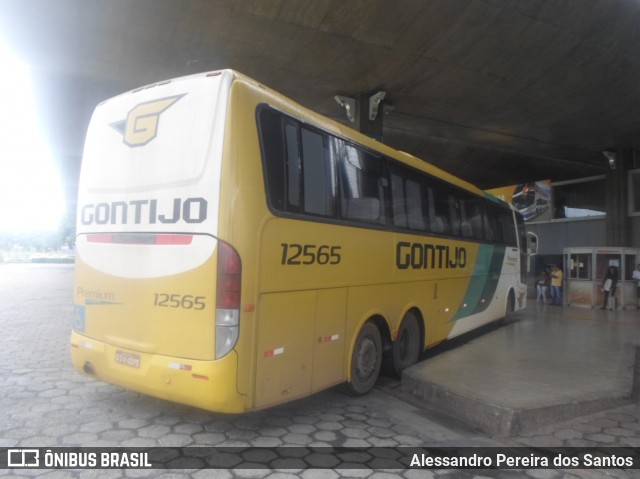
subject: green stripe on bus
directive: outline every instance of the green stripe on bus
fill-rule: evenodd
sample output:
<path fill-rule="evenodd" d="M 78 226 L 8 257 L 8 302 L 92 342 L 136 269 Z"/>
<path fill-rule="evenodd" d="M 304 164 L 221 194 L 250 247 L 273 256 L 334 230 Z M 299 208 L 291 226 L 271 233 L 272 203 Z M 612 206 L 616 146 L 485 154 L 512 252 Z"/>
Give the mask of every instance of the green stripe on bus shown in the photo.
<path fill-rule="evenodd" d="M 489 306 L 495 294 L 498 284 L 505 257 L 506 248 L 501 246 L 484 245 L 480 245 L 471 279 L 470 280 L 463 301 L 452 321 L 456 321 L 465 317 L 482 312 Z"/>

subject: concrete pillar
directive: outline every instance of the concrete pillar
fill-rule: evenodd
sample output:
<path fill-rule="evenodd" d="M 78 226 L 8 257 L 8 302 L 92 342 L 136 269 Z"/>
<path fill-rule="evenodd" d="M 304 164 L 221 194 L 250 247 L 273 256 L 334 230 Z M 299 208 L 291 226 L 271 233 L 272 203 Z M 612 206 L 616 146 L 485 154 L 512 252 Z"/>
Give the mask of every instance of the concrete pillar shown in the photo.
<path fill-rule="evenodd" d="M 355 123 L 354 127 L 360 132 L 381 142 L 383 141 L 383 106 L 381 101 L 374 120 L 371 120 L 369 116 L 369 104 L 372 94 L 368 94 L 361 93 L 356 96 L 356 108 Z"/>
<path fill-rule="evenodd" d="M 631 230 L 629 217 L 627 213 L 628 205 L 628 185 L 627 178 L 628 166 L 633 162 L 633 150 L 626 148 L 618 148 L 615 152 L 615 163 L 610 163 L 610 168 L 606 176 L 605 196 L 606 202 L 606 246 L 631 247 Z"/>

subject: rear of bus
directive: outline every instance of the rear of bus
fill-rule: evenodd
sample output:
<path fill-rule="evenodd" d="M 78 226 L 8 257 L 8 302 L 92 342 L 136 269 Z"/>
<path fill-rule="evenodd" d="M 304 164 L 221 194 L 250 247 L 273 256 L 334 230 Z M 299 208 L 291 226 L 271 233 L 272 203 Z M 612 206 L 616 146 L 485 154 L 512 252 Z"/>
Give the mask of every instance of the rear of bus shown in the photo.
<path fill-rule="evenodd" d="M 211 410 L 240 413 L 246 409 L 246 398 L 237 388 L 237 354 L 233 349 L 238 336 L 241 262 L 236 250 L 218 232 L 223 145 L 229 93 L 234 77 L 233 71 L 196 75 L 152 85 L 118 96 L 99 105 L 93 114 L 86 139 L 78 199 L 77 252 L 73 330 L 71 340 L 72 363 L 76 369 L 104 381 L 155 396 Z"/>

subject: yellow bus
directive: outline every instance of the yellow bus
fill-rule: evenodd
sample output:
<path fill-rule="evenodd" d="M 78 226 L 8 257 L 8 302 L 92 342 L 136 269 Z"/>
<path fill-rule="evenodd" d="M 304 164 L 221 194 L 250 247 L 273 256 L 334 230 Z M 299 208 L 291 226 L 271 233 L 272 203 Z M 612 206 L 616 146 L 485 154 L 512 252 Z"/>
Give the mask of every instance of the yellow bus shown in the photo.
<path fill-rule="evenodd" d="M 426 348 L 495 320 L 525 306 L 526 239 L 522 219 L 509 206 L 452 175 L 410 155 L 402 153 L 309 110 L 237 72 L 226 70 L 194 75 L 149 85 L 102 102 L 94 111 L 87 134 L 78 196 L 77 255 L 71 357 L 76 370 L 131 390 L 212 411 L 236 413 L 277 405 L 344 382 L 356 394 L 366 394 L 374 385 L 382 365 L 397 374 L 415 362 Z"/>

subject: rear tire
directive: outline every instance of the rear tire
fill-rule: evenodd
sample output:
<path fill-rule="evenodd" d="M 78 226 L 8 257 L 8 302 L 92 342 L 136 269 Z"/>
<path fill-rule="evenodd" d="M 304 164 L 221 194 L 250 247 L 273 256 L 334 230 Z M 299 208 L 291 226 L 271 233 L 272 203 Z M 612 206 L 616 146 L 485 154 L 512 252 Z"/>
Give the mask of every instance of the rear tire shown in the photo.
<path fill-rule="evenodd" d="M 393 344 L 392 352 L 393 366 L 393 374 L 399 378 L 402 371 L 408 367 L 416 363 L 419 357 L 421 348 L 420 329 L 418 320 L 415 314 L 410 312 L 404 318 L 398 332 L 396 340 Z"/>
<path fill-rule="evenodd" d="M 359 396 L 368 393 L 374 386 L 379 374 L 382 360 L 382 342 L 380 332 L 376 326 L 371 322 L 364 324 L 358 335 L 355 343 L 351 361 L 351 379 L 348 383 L 348 388 L 353 395 Z"/>

